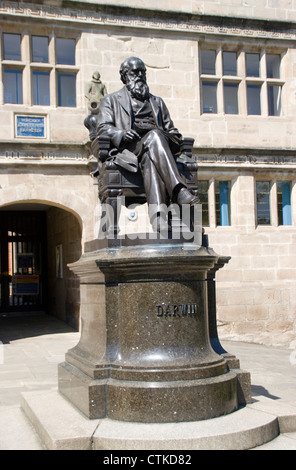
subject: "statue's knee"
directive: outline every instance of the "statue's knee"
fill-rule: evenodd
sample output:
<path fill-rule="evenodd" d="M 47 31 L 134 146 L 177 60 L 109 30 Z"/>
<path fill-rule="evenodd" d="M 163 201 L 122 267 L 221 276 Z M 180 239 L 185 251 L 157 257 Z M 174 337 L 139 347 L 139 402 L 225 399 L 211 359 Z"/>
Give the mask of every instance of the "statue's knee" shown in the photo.
<path fill-rule="evenodd" d="M 149 144 L 157 142 L 161 142 L 164 138 L 164 134 L 158 129 L 153 129 L 149 131 L 146 137 L 146 141 L 148 145 Z"/>
<path fill-rule="evenodd" d="M 159 129 L 151 129 L 153 130 L 149 131 L 149 135 L 150 133 L 154 136 L 162 136 L 163 134 L 161 130 Z"/>

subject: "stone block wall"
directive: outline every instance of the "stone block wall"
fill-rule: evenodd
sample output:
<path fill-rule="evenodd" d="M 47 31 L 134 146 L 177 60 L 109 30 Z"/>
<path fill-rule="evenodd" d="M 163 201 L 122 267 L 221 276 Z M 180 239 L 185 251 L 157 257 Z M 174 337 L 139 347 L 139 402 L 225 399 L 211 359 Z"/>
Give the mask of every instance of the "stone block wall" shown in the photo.
<path fill-rule="evenodd" d="M 220 338 L 260 343 L 286 348 L 295 340 L 296 330 L 296 294 L 295 289 L 296 267 L 296 241 L 295 226 L 278 226 L 276 219 L 276 205 L 271 199 L 271 225 L 256 225 L 255 181 L 258 176 L 256 172 L 241 172 L 232 179 L 231 208 L 231 215 L 232 225 L 227 227 L 205 226 L 210 246 L 220 255 L 230 256 L 232 260 L 217 272 L 216 280 L 217 292 L 217 314 Z M 296 188 L 295 171 L 292 183 L 292 220 L 296 220 L 295 204 Z M 280 172 L 273 172 L 273 178 L 283 178 Z M 230 173 L 224 173 L 224 177 L 229 179 Z M 268 169 L 259 176 L 263 174 L 268 177 Z M 202 168 L 199 173 L 204 174 Z"/>
<path fill-rule="evenodd" d="M 35 113 L 46 117 L 47 135 L 43 143 L 86 143 L 89 134 L 82 124 L 87 112 L 87 101 L 85 97 L 85 89 L 94 71 L 98 70 L 109 93 L 118 90 L 122 85 L 119 75 L 119 67 L 122 61 L 130 56 L 140 56 L 145 62 L 151 92 L 164 98 L 170 110 L 173 119 L 182 134 L 195 138 L 197 147 L 207 146 L 213 148 L 225 147 L 296 148 L 296 130 L 294 117 L 296 112 L 295 27 L 285 24 L 283 16 L 293 22 L 294 1 L 250 0 L 183 1 L 179 2 L 148 2 L 133 0 L 132 7 L 155 9 L 155 19 L 139 15 L 136 19 L 132 17 L 131 11 L 119 8 L 106 19 L 100 13 L 90 9 L 91 4 L 111 5 L 114 1 L 80 2 L 76 16 L 62 6 L 62 2 L 54 2 L 36 6 L 41 18 L 47 19 L 45 23 L 36 23 L 30 8 L 6 10 L 11 14 L 0 19 L 2 31 L 22 34 L 23 59 L 20 64 L 24 72 L 24 86 L 27 91 L 30 87 L 30 75 L 35 66 L 30 61 L 29 47 L 31 35 L 47 35 L 53 44 L 53 37 L 68 37 L 76 40 L 76 63 L 73 69 L 77 75 L 77 108 L 65 108 L 54 105 L 32 107 L 28 90 L 24 95 L 25 100 L 22 106 L 5 104 L 0 120 L 0 141 L 15 141 L 15 114 Z M 241 54 L 240 63 L 243 64 L 243 51 L 258 51 L 262 53 L 278 53 L 282 55 L 281 78 L 283 86 L 283 111 L 280 117 L 259 116 L 248 116 L 243 103 L 238 116 L 227 115 L 220 111 L 217 115 L 206 115 L 201 111 L 200 49 L 205 47 L 214 48 L 220 57 L 223 50 L 237 51 Z M 264 19 L 270 20 L 268 27 L 259 22 L 255 24 L 249 21 L 256 17 L 255 11 L 264 10 Z M 208 17 L 193 16 L 199 12 L 203 14 L 218 15 L 221 19 L 215 23 Z M 244 23 L 228 22 L 231 15 L 244 17 Z M 185 18 L 177 19 L 176 11 L 191 13 Z M 52 81 L 51 96 L 57 95 L 56 84 Z M 117 5 L 128 8 L 128 2 L 118 0 Z M 56 65 L 52 59 L 50 66 L 54 76 Z M 54 31 L 48 18 L 56 21 Z M 68 23 L 68 28 L 64 29 L 61 18 Z M 219 84 L 219 93 L 222 101 L 222 88 Z M 0 106 L 4 99 L 0 93 Z M 283 23 L 271 23 L 282 19 Z M 84 2 L 85 10 L 81 9 Z M 244 93 L 242 86 L 240 93 Z"/>
<path fill-rule="evenodd" d="M 102 81 L 106 84 L 108 92 L 114 92 L 122 87 L 119 75 L 119 66 L 124 59 L 130 56 L 139 56 L 146 63 L 148 83 L 153 94 L 160 96 L 165 100 L 175 124 L 183 135 L 195 138 L 195 147 L 225 148 L 238 147 L 271 148 L 296 148 L 296 125 L 293 117 L 296 112 L 296 86 L 294 61 L 296 53 L 294 47 L 282 42 L 275 46 L 275 42 L 271 43 L 270 49 L 266 48 L 266 41 L 257 40 L 257 51 L 282 54 L 281 76 L 283 85 L 282 104 L 282 117 L 268 116 L 266 110 L 262 116 L 248 116 L 241 102 L 239 115 L 228 115 L 221 112 L 209 115 L 202 112 L 201 95 L 200 66 L 199 59 L 200 51 L 209 41 L 198 36 L 191 38 L 181 34 L 171 37 L 160 32 L 156 35 L 154 31 L 134 34 L 114 31 L 109 37 L 93 32 L 82 33 L 81 48 L 85 63 L 83 70 L 83 81 L 87 82 L 95 70 L 100 70 Z M 209 38 L 212 49 L 220 50 L 254 50 L 254 43 L 246 38 L 244 46 L 240 45 L 245 38 L 229 38 L 214 36 Z"/>
<path fill-rule="evenodd" d="M 24 60 L 16 66 L 24 70 L 26 100 L 23 105 L 3 104 L 3 84 L 0 79 L 0 184 L 1 206 L 17 203 L 38 202 L 65 209 L 79 220 L 82 231 L 82 244 L 95 238 L 98 232 L 100 208 L 85 145 L 88 140 L 88 132 L 82 125 L 87 112 L 85 88 L 94 71 L 99 71 L 109 93 L 122 87 L 119 75 L 119 66 L 128 56 L 140 56 L 146 64 L 148 81 L 152 93 L 164 98 L 175 124 L 183 135 L 195 138 L 195 155 L 211 154 L 215 157 L 210 166 L 199 159 L 199 176 L 204 179 L 232 179 L 231 227 L 216 227 L 214 218 L 210 216 L 210 227 L 206 228 L 212 247 L 221 255 L 231 256 L 231 261 L 217 275 L 218 318 L 223 337 L 288 347 L 295 337 L 296 302 L 294 293 L 295 269 L 296 178 L 295 162 L 285 165 L 285 151 L 294 152 L 296 147 L 296 0 L 132 0 L 88 0 L 63 2 L 51 0 L 44 2 L 37 2 L 32 10 L 31 2 L 1 2 L 0 21 L 2 31 L 23 34 Z M 247 116 L 245 101 L 238 115 L 226 115 L 220 108 L 218 114 L 202 114 L 200 63 L 200 52 L 202 48 L 216 49 L 219 61 L 224 50 L 239 52 L 240 75 L 243 69 L 245 52 L 274 53 L 281 54 L 282 116 L 268 116 L 265 96 L 265 112 L 260 116 Z M 30 63 L 29 45 L 31 35 L 45 35 L 53 39 L 59 36 L 76 39 L 77 107 L 33 106 L 29 99 L 30 75 L 36 65 Z M 270 227 L 257 227 L 255 221 L 255 202 L 254 181 L 256 177 L 274 180 L 278 178 L 292 181 L 292 227 L 279 227 L 274 218 Z M 48 134 L 44 140 L 21 139 L 15 137 L 15 117 L 17 113 L 45 115 Z M 263 164 L 252 157 L 259 150 L 265 151 L 266 159 Z M 218 94 L 223 99 L 223 78 L 220 64 Z M 243 166 L 232 155 L 240 156 L 242 151 L 246 151 L 248 157 Z M 52 77 L 54 77 L 56 64 L 52 61 Z M 53 85 L 51 91 L 55 98 L 57 90 Z M 245 77 L 239 75 L 237 79 L 244 83 Z M 13 66 L 2 62 L 1 74 L 5 66 Z M 240 95 L 244 94 L 245 87 L 240 86 Z M 106 11 L 112 4 L 116 9 Z M 148 15 L 143 9 L 153 10 Z M 211 205 L 215 203 L 212 193 Z"/>
<path fill-rule="evenodd" d="M 296 266 L 295 262 L 296 244 L 295 233 L 291 230 L 283 235 L 269 231 L 261 232 L 259 236 L 256 232 L 245 234 L 230 230 L 227 235 L 222 236 L 218 233 L 209 235 L 211 244 L 219 254 L 231 256 L 230 263 L 217 273 L 217 314 L 220 338 L 251 342 L 288 348 L 295 338 L 296 330 L 296 301 L 295 286 Z"/>
<path fill-rule="evenodd" d="M 74 328 L 79 329 L 80 306 L 80 283 L 78 277 L 68 269 L 68 264 L 78 260 L 80 258 L 82 250 L 81 241 L 81 228 L 77 219 L 70 213 L 64 210 L 52 207 L 47 213 L 47 235 L 48 269 L 47 275 L 48 287 L 48 312 L 69 324 Z M 57 265 L 56 252 L 57 246 L 61 247 L 62 268 L 61 272 L 57 273 Z"/>
<path fill-rule="evenodd" d="M 296 20 L 296 6 L 294 0 L 184 0 L 180 1 L 176 0 L 134 0 L 130 2 L 127 0 L 117 0 L 115 3 L 114 0 L 83 0 L 83 3 L 111 5 L 115 4 L 123 7 L 146 8 L 153 10 L 175 11 L 200 14 L 254 18 L 273 20 Z"/>

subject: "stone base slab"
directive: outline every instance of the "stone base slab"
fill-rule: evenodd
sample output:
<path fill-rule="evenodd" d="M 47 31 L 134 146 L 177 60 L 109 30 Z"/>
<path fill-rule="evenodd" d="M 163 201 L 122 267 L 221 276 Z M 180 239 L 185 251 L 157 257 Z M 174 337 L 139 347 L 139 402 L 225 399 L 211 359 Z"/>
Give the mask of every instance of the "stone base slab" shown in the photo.
<path fill-rule="evenodd" d="M 120 422 L 108 419 L 98 420 L 90 420 L 86 418 L 55 390 L 27 392 L 22 394 L 22 406 L 23 410 L 37 431 L 45 447 L 49 450 L 176 450 L 242 450 L 251 449 L 273 440 L 288 426 L 290 430 L 296 430 L 296 410 L 285 406 L 282 413 L 279 403 L 274 409 L 270 404 L 270 400 L 261 399 L 250 405 L 244 407 L 231 414 L 208 420 L 196 422 L 153 424 Z"/>
<path fill-rule="evenodd" d="M 94 380 L 69 363 L 61 363 L 59 367 L 59 392 L 90 419 L 99 419 L 107 417 L 114 420 L 132 422 L 142 422 L 145 415 L 145 423 L 157 423 L 204 420 L 235 411 L 238 405 L 237 397 L 239 386 L 238 376 L 234 370 L 216 377 L 187 381 L 161 382 L 150 384 L 128 381 L 120 381 L 112 379 L 100 380 Z M 187 403 L 192 403 L 189 409 Z M 212 407 L 215 400 L 215 408 Z"/>

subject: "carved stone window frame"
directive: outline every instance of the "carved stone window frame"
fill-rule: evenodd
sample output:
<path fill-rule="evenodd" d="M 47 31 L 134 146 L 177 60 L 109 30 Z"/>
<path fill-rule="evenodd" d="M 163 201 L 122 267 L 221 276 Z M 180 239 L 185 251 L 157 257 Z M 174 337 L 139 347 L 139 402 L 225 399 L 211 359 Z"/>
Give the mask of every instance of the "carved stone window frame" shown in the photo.
<path fill-rule="evenodd" d="M 211 112 L 212 115 L 250 116 L 251 117 L 281 117 L 285 115 L 284 101 L 282 97 L 286 80 L 284 74 L 283 60 L 287 52 L 287 48 L 277 47 L 266 47 L 242 45 L 231 45 L 211 43 L 204 42 L 199 44 L 199 64 L 201 115 L 207 114 L 205 103 L 203 101 L 203 84 L 216 85 L 217 95 L 217 100 L 216 107 L 211 107 L 218 112 Z M 225 85 L 236 85 L 238 92 L 238 112 L 230 113 L 225 111 L 225 102 L 224 97 Z M 248 108 L 248 87 L 260 87 L 260 114 L 251 114 Z M 248 76 L 246 70 L 246 55 L 249 53 L 256 53 L 260 55 L 260 75 L 257 77 Z M 236 74 L 230 75 L 224 75 L 223 70 L 223 52 L 235 52 L 237 55 L 237 70 Z M 215 73 L 204 74 L 202 68 L 202 51 L 215 51 L 216 55 L 216 68 Z M 280 78 L 268 78 L 267 69 L 267 55 L 280 55 Z M 270 113 L 268 91 L 271 87 L 278 87 L 278 93 L 280 97 L 280 112 L 274 114 Z"/>
<path fill-rule="evenodd" d="M 3 83 L 4 73 L 4 69 L 14 69 L 22 72 L 23 97 L 22 102 L 17 104 L 18 107 L 23 105 L 31 107 L 36 109 L 52 107 L 57 108 L 59 105 L 58 76 L 62 73 L 74 74 L 76 77 L 80 69 L 78 61 L 79 54 L 77 54 L 77 43 L 79 39 L 77 32 L 72 34 L 66 33 L 56 28 L 53 32 L 50 28 L 44 28 L 44 32 L 41 32 L 39 28 L 34 29 L 34 27 L 24 30 L 20 27 L 16 26 L 14 28 L 7 26 L 7 29 L 1 31 L 0 38 L 0 82 Z M 49 90 L 50 100 L 48 105 L 34 105 L 33 92 L 33 72 L 45 72 L 49 73 Z M 76 53 L 76 58 L 75 65 L 57 64 L 56 55 L 56 38 L 63 39 L 71 39 L 75 41 Z M 10 33 L 21 35 L 21 60 L 4 60 L 3 49 L 3 34 Z M 40 62 L 33 62 L 32 57 L 32 36 L 41 36 L 48 37 L 48 63 Z M 3 90 L 0 94 L 0 105 L 13 105 L 13 103 L 5 103 L 5 91 L 3 86 Z M 75 109 L 77 106 L 77 90 L 76 93 L 76 102 Z"/>

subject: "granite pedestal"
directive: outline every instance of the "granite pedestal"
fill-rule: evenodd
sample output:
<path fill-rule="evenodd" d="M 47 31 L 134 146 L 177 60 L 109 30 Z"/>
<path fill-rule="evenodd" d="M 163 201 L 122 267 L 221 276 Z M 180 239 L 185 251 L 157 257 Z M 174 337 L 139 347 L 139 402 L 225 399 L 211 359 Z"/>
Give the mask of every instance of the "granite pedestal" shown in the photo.
<path fill-rule="evenodd" d="M 127 422 L 160 423 L 196 421 L 208 419 L 231 413 L 238 408 L 237 374 L 230 368 L 224 356 L 214 351 L 210 340 L 208 314 L 208 275 L 212 271 L 216 272 L 219 266 L 219 256 L 207 247 L 194 243 L 172 243 L 164 241 L 160 244 L 137 245 L 98 249 L 84 254 L 78 262 L 71 265 L 71 269 L 79 276 L 81 284 L 82 319 L 81 324 L 81 338 L 77 346 L 67 352 L 65 362 L 59 366 L 59 392 L 89 418 L 108 418 Z"/>

